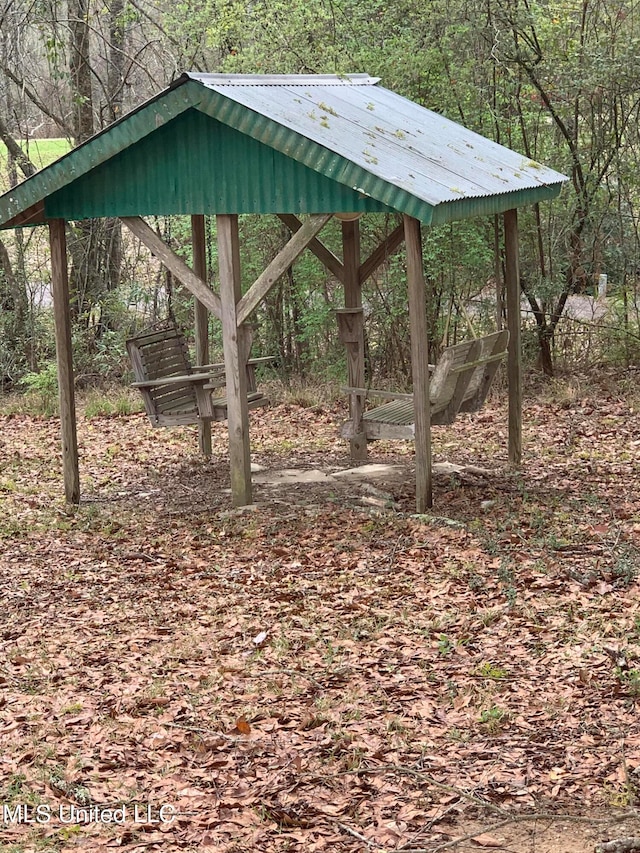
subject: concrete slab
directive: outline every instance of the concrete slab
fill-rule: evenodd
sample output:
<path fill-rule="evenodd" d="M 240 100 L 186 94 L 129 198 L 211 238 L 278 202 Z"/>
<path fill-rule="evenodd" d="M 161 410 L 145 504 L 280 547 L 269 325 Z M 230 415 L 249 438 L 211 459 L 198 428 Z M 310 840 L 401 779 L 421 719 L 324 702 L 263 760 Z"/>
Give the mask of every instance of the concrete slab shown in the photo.
<path fill-rule="evenodd" d="M 380 479 L 389 479 L 398 476 L 403 470 L 402 466 L 390 464 L 374 464 L 372 463 L 332 473 L 331 478 L 359 481 L 373 478 Z"/>
<path fill-rule="evenodd" d="M 255 484 L 278 486 L 292 484 L 317 483 L 330 482 L 330 476 L 320 470 L 312 469 L 308 470 L 302 469 L 282 469 L 275 471 L 262 471 L 258 472 L 252 476 L 252 480 Z"/>

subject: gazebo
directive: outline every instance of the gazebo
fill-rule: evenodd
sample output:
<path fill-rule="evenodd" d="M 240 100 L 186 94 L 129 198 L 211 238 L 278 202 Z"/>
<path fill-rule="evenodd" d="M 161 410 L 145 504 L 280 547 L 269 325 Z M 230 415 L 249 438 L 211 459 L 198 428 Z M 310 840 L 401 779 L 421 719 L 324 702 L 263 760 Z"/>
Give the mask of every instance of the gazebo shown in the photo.
<path fill-rule="evenodd" d="M 70 321 L 65 221 L 117 216 L 196 298 L 196 346 L 198 357 L 206 361 L 208 311 L 222 322 L 233 504 L 244 505 L 252 500 L 244 341 L 250 316 L 278 279 L 305 249 L 312 251 L 344 287 L 344 308 L 350 329 L 349 386 L 364 385 L 364 343 L 362 319 L 362 285 L 389 255 L 405 242 L 415 425 L 416 501 L 418 513 L 431 505 L 431 451 L 425 286 L 420 227 L 481 215 L 503 214 L 507 322 L 510 335 L 508 362 L 509 404 L 509 461 L 517 466 L 521 457 L 520 301 L 517 208 L 558 196 L 566 177 L 385 89 L 369 75 L 225 75 L 184 73 L 164 90 L 0 198 L 0 229 L 47 224 L 49 229 L 59 387 L 65 494 L 68 502 L 79 503 L 80 493 Z M 241 250 L 238 227 L 239 214 L 276 214 L 290 228 L 291 239 L 243 295 L 240 284 Z M 158 238 L 142 216 L 172 214 L 191 215 L 194 263 L 192 269 Z M 363 261 L 361 257 L 358 213 L 400 213 L 403 222 Z M 204 216 L 215 214 L 218 246 L 219 294 L 207 285 Z M 342 215 L 342 258 L 330 251 L 317 237 L 332 215 Z M 366 457 L 366 441 L 356 435 L 351 438 L 351 454 L 355 461 Z"/>

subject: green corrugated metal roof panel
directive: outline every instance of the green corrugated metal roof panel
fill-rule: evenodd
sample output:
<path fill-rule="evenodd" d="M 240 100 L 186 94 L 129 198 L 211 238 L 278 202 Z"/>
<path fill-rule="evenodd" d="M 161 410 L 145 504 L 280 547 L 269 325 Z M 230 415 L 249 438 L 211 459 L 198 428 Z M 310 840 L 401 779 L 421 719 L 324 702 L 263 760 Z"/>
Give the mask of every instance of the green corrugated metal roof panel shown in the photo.
<path fill-rule="evenodd" d="M 366 76 L 300 75 L 285 76 L 201 75 L 182 75 L 167 89 L 96 136 L 0 198 L 0 227 L 41 222 L 54 215 L 72 219 L 89 216 L 184 212 L 292 212 L 345 210 L 359 199 L 356 209 L 392 209 L 433 223 L 504 210 L 555 196 L 566 178 L 376 85 L 377 79 Z M 215 155 L 218 136 L 224 143 L 226 168 L 234 171 L 237 186 L 224 175 L 225 189 L 208 192 L 214 176 L 219 180 L 220 168 Z M 192 107 L 216 121 L 196 126 L 176 118 Z M 221 128 L 223 124 L 247 137 L 234 136 L 234 150 L 226 148 L 230 132 Z M 292 161 L 286 167 L 277 152 Z M 259 190 L 247 183 L 249 177 L 257 182 Z M 279 181 L 292 184 L 277 190 Z"/>
<path fill-rule="evenodd" d="M 27 220 L 26 224 L 36 224 L 46 221 L 40 205 L 46 198 L 112 158 L 125 149 L 172 120 L 183 112 L 196 104 L 201 94 L 201 88 L 194 84 L 182 87 L 178 90 L 167 89 L 143 104 L 33 176 L 0 197 L 0 227 L 12 227 L 23 212 L 33 208 L 40 211 L 33 221 Z"/>
<path fill-rule="evenodd" d="M 50 196 L 45 201 L 45 215 L 52 218 L 93 218 L 107 216 L 206 213 L 309 213 L 388 210 L 385 206 L 317 173 L 300 163 L 196 110 L 191 109 Z"/>

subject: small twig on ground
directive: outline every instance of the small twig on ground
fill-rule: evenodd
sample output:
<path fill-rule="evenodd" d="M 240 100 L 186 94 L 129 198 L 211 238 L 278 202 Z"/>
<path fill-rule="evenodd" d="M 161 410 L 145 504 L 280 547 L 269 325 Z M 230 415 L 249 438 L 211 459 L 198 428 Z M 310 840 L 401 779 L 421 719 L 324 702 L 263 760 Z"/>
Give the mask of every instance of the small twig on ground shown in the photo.
<path fill-rule="evenodd" d="M 369 839 L 364 836 L 346 825 L 341 823 L 335 824 L 341 829 L 364 843 L 369 847 L 373 847 L 374 843 Z"/>

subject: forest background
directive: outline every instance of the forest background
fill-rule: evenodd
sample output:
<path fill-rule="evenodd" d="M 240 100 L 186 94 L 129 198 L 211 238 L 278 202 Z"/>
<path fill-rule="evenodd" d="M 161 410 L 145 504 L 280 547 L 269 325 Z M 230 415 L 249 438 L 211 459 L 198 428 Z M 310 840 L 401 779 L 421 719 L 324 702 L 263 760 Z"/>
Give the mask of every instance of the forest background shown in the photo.
<path fill-rule="evenodd" d="M 549 375 L 559 368 L 604 362 L 633 367 L 640 355 L 638 292 L 640 236 L 640 84 L 640 11 L 637 3 L 608 0 L 446 0 L 404 0 L 390 5 L 379 0 L 322 0 L 242 3 L 235 0 L 207 0 L 203 3 L 75 0 L 1 0 L 0 9 L 0 183 L 6 190 L 167 85 L 181 71 L 276 73 L 366 72 L 380 77 L 383 85 L 571 177 L 559 200 L 522 211 L 521 278 L 527 328 L 524 340 L 527 363 Z M 71 285 L 77 382 L 127 378 L 124 340 L 137 327 L 171 314 L 189 328 L 191 312 L 188 295 L 110 220 L 70 224 Z M 425 264 L 430 294 L 430 334 L 435 349 L 467 333 L 467 324 L 494 326 L 501 313 L 501 269 L 499 222 L 491 217 L 426 230 Z M 0 244 L 0 389 L 55 386 L 55 347 L 50 314 L 48 249 L 40 229 L 2 233 Z M 314 258 L 305 256 L 281 280 L 260 309 L 254 355 L 278 353 L 282 376 L 340 376 L 343 356 L 334 330 L 333 308 L 340 307 L 337 284 Z M 366 285 L 364 296 L 370 375 L 396 382 L 408 378 L 409 348 L 404 267 L 400 256 L 390 259 Z M 276 217 L 242 217 L 243 277 L 249 285 L 289 237 Z M 153 227 L 189 261 L 191 233 L 186 219 L 167 217 L 154 220 Z M 397 224 L 382 215 L 362 220 L 363 241 L 373 246 Z M 215 222 L 207 220 L 210 275 L 215 288 Z M 322 237 L 338 251 L 340 230 L 334 222 Z M 213 348 L 220 345 L 220 329 L 211 326 Z"/>

